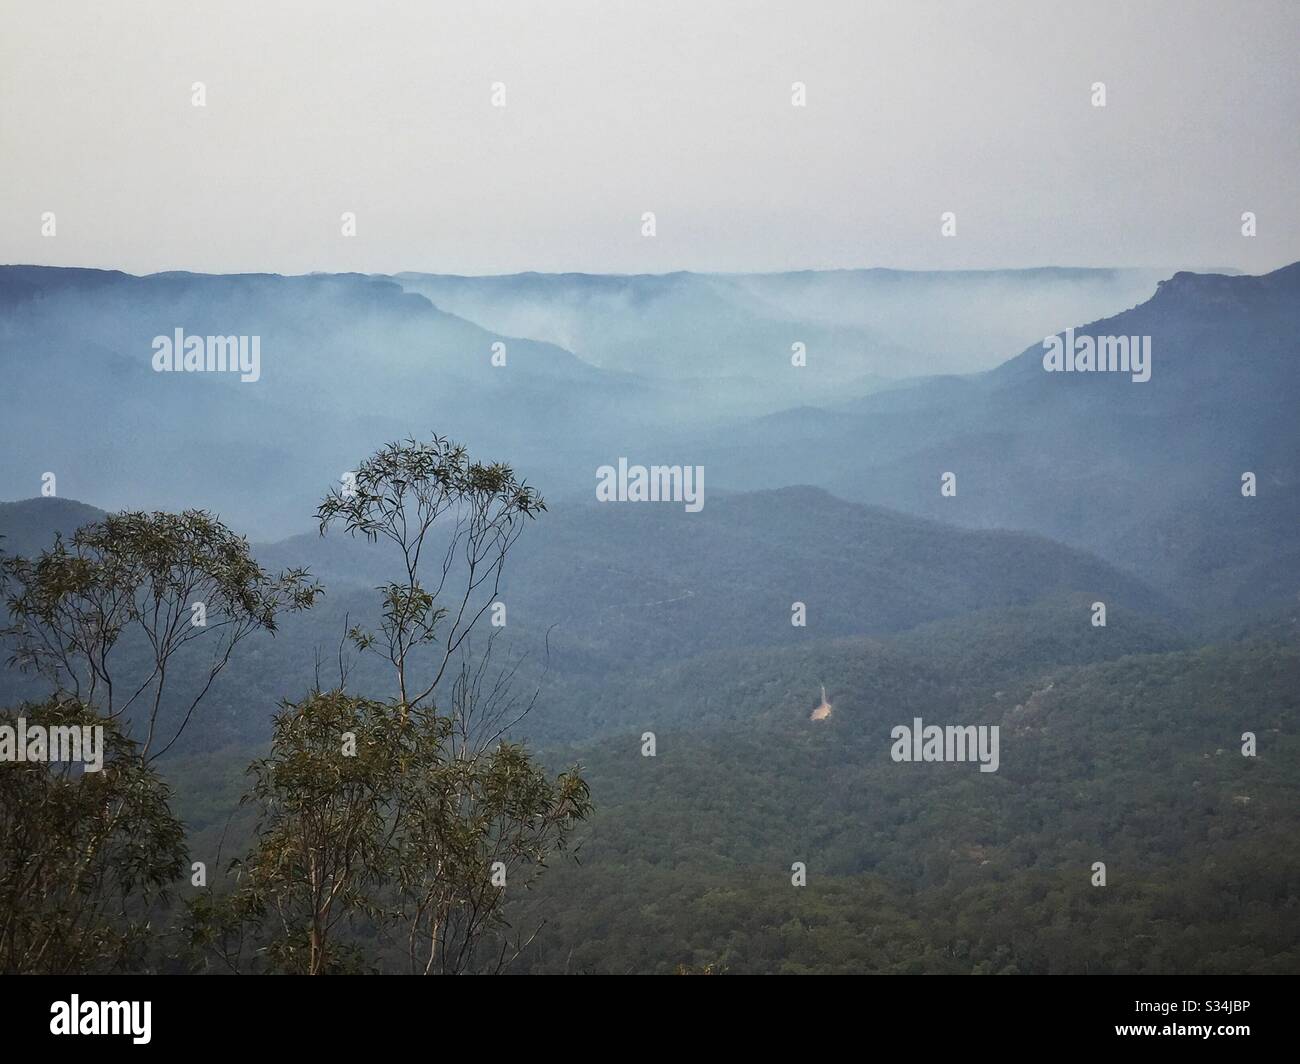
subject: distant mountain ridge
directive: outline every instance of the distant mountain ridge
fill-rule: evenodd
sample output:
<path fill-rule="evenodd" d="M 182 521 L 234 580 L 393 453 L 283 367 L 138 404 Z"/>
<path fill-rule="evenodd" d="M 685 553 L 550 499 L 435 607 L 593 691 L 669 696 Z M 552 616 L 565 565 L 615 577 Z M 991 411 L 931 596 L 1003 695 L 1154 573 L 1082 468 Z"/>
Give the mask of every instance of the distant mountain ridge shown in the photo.
<path fill-rule="evenodd" d="M 958 271 L 837 270 L 755 274 L 697 274 L 685 272 L 650 275 L 522 274 L 482 277 L 405 273 L 392 276 L 407 288 L 475 321 L 560 343 L 594 364 L 656 377 L 759 378 L 773 387 L 811 389 L 814 382 L 839 383 L 863 376 L 886 379 L 985 369 L 997 363 L 998 355 L 1034 332 L 1142 301 L 1166 274 L 1159 271 L 1044 268 L 1024 270 Z M 804 343 L 814 371 L 793 379 L 787 371 L 791 343 Z M 992 308 L 1015 305 L 1015 317 L 999 316 Z"/>
<path fill-rule="evenodd" d="M 551 276 L 480 278 L 162 274 L 141 278 L 110 271 L 0 266 L 0 345 L 13 352 L 0 405 L 8 435 L 0 459 L 0 495 L 32 495 L 46 470 L 59 476 L 59 494 L 146 508 L 208 507 L 257 539 L 276 539 L 300 527 L 324 490 L 383 441 L 436 430 L 463 440 L 477 456 L 507 461 L 554 501 L 591 500 L 596 467 L 620 458 L 705 465 L 711 494 L 813 484 L 842 497 L 969 527 L 1031 531 L 1097 555 L 1212 617 L 1230 619 L 1295 596 L 1300 556 L 1293 531 L 1300 520 L 1300 439 L 1294 414 L 1300 395 L 1300 263 L 1260 277 L 1177 273 L 1117 314 L 1056 320 L 1051 300 L 1108 302 L 1151 278 L 1112 270 L 915 274 L 865 270 L 773 275 Z M 871 376 L 855 330 L 917 337 L 916 351 L 945 336 L 944 309 L 961 306 L 954 322 L 993 322 L 979 336 L 1035 334 L 1034 317 L 1078 334 L 1150 335 L 1153 345 L 1152 380 L 1135 384 L 1123 374 L 1045 374 L 1040 339 L 988 372 L 889 381 Z M 194 334 L 257 333 L 262 340 L 263 372 L 258 383 L 151 372 L 150 339 L 179 326 Z M 590 356 L 459 315 L 467 309 L 531 316 L 542 297 L 587 332 L 601 333 L 638 371 L 593 366 Z M 1257 497 L 1243 501 L 1239 487 L 1245 471 L 1258 477 Z M 943 472 L 956 473 L 956 496 L 939 494 Z M 791 366 L 791 346 L 806 343 L 807 366 Z M 918 368 L 899 352 L 891 372 Z"/>
<path fill-rule="evenodd" d="M 799 476 L 843 496 L 974 527 L 1012 527 L 1032 530 L 1096 554 L 1174 593 L 1198 600 L 1208 615 L 1286 600 L 1300 592 L 1300 421 L 1300 263 L 1261 277 L 1219 277 L 1180 273 L 1135 309 L 1073 328 L 1075 336 L 1148 335 L 1154 348 L 1151 380 L 1135 384 L 1126 373 L 1045 373 L 1041 342 L 986 374 L 921 381 L 827 407 L 821 417 L 786 411 L 692 441 L 718 482 L 744 489 Z M 940 476 L 955 473 L 956 495 L 940 494 Z M 1255 474 L 1258 494 L 1242 497 L 1242 476 Z"/>

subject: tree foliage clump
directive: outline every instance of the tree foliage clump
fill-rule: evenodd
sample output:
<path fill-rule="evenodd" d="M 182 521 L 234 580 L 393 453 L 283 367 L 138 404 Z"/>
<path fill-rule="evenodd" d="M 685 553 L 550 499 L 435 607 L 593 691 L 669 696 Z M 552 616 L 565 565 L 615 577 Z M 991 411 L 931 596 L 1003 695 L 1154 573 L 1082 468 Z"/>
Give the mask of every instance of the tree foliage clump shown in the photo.
<path fill-rule="evenodd" d="M 0 767 L 0 969 L 7 973 L 69 974 L 115 972 L 145 966 L 152 933 L 151 912 L 169 899 L 169 887 L 183 871 L 185 856 L 183 826 L 169 811 L 170 788 L 139 756 L 137 744 L 121 732 L 116 722 L 72 698 L 54 698 L 0 713 L 0 726 L 15 728 L 20 717 L 28 728 L 103 728 L 102 766 L 91 772 L 74 762 L 12 761 Z"/>

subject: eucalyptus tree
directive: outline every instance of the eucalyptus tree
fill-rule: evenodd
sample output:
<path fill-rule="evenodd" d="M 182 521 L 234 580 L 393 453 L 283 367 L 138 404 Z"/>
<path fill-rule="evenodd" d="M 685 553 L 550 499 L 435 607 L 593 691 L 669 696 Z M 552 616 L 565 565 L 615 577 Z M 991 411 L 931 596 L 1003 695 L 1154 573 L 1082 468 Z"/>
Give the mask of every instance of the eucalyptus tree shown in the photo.
<path fill-rule="evenodd" d="M 506 556 L 528 522 L 546 509 L 537 492 L 518 480 L 509 465 L 471 461 L 464 447 L 436 434 L 428 443 L 411 439 L 386 445 L 329 492 L 317 510 L 321 535 L 338 522 L 347 533 L 393 544 L 399 578 L 379 588 L 382 620 L 377 634 L 357 628 L 352 634 L 359 649 L 382 653 L 394 670 L 400 715 L 432 698 L 454 657 L 497 596 Z"/>
<path fill-rule="evenodd" d="M 145 762 L 162 755 L 176 742 L 241 642 L 256 632 L 275 633 L 279 614 L 309 608 L 322 591 L 303 568 L 270 575 L 252 557 L 247 541 L 205 511 L 190 510 L 179 514 L 123 512 L 79 528 L 69 539 L 57 536 L 53 546 L 33 558 L 11 556 L 0 559 L 0 576 L 5 582 L 9 622 L 0 632 L 12 642 L 11 663 L 49 678 L 57 696 L 70 696 L 96 708 L 140 741 L 139 755 Z M 184 668 L 174 668 L 180 654 Z"/>
<path fill-rule="evenodd" d="M 463 447 L 436 435 L 428 443 L 410 439 L 383 447 L 327 495 L 316 512 L 322 536 L 336 523 L 351 535 L 390 546 L 396 578 L 380 587 L 377 631 L 354 625 L 347 634 L 359 652 L 379 654 L 392 668 L 394 698 L 382 701 L 346 690 L 350 671 L 340 652 L 338 688 L 313 691 L 277 714 L 270 755 L 252 766 L 254 784 L 246 799 L 258 812 L 249 854 L 231 865 L 235 886 L 223 895 L 211 890 L 190 903 L 188 929 L 191 942 L 231 968 L 324 974 L 380 968 L 391 934 L 408 970 L 426 974 L 501 970 L 525 943 L 511 942 L 503 905 L 507 887 L 525 889 L 544 868 L 548 857 L 569 848 L 573 831 L 592 809 L 587 786 L 575 770 L 551 778 L 507 733 L 537 701 L 512 695 L 513 668 L 492 671 L 492 638 L 477 651 L 470 635 L 498 595 L 506 556 L 528 523 L 545 509 L 545 503 L 506 466 L 472 461 Z"/>
<path fill-rule="evenodd" d="M 251 767 L 255 782 L 245 800 L 257 813 L 254 841 L 248 855 L 231 863 L 234 886 L 226 894 L 204 893 L 189 906 L 188 939 L 232 970 L 320 975 L 379 969 L 377 943 L 396 931 L 407 969 L 422 974 L 500 971 L 526 943 L 511 939 L 502 906 L 506 885 L 523 890 L 541 872 L 549 855 L 565 848 L 572 828 L 591 808 L 586 784 L 573 772 L 551 780 L 518 745 L 500 743 L 475 760 L 449 757 L 450 719 L 419 706 L 402 719 L 392 706 L 335 690 L 313 693 L 277 714 L 271 752 Z"/>
<path fill-rule="evenodd" d="M 520 745 L 504 741 L 507 733 L 532 707 L 537 697 L 519 700 L 511 692 L 513 668 L 492 669 L 492 638 L 478 655 L 470 636 L 499 593 L 506 557 L 525 527 L 546 509 L 543 499 L 505 464 L 472 461 L 464 447 L 435 434 L 428 443 L 411 439 L 389 444 L 367 459 L 324 499 L 317 512 L 322 536 L 336 523 L 352 535 L 391 545 L 398 577 L 380 588 L 380 623 L 377 633 L 354 627 L 351 634 L 359 651 L 380 653 L 393 668 L 396 729 L 383 732 L 402 751 L 385 798 L 387 839 L 394 848 L 394 920 L 404 929 L 409 969 L 426 974 L 500 969 L 510 959 L 503 905 L 507 885 L 523 890 L 544 867 L 548 855 L 567 849 L 573 829 L 592 809 L 588 787 L 575 770 L 551 779 Z"/>
<path fill-rule="evenodd" d="M 15 728 L 99 729 L 104 739 L 102 766 L 41 757 L 6 766 L 0 774 L 0 964 L 13 971 L 95 971 L 138 963 L 150 928 L 147 907 L 166 899 L 167 885 L 184 869 L 183 829 L 169 811 L 170 791 L 150 765 L 177 741 L 239 644 L 255 632 L 275 632 L 279 614 L 310 607 L 321 592 L 303 569 L 269 575 L 252 559 L 247 542 L 205 511 L 177 514 L 124 512 L 84 526 L 33 557 L 0 557 L 10 663 L 48 679 L 54 689 L 49 701 L 12 712 Z"/>
<path fill-rule="evenodd" d="M 70 761 L 22 759 L 0 765 L 0 969 L 8 973 L 73 974 L 130 970 L 147 963 L 152 930 L 151 915 L 168 901 L 169 885 L 182 873 L 185 859 L 183 828 L 169 810 L 170 788 L 139 755 L 137 745 L 110 720 L 73 698 L 55 698 L 0 713 L 0 729 L 103 729 L 94 767 Z"/>
<path fill-rule="evenodd" d="M 399 922 L 405 933 L 409 971 L 419 974 L 499 973 L 528 945 L 537 929 L 526 937 L 511 927 L 504 904 L 508 891 L 526 891 L 545 869 L 548 858 L 569 848 L 572 831 L 592 810 L 589 788 L 576 769 L 551 779 L 520 744 L 501 742 L 470 758 L 447 756 L 445 749 L 435 758 L 417 758 L 402 780 L 398 866 Z"/>
<path fill-rule="evenodd" d="M 242 801 L 256 810 L 254 842 L 248 856 L 230 863 L 236 885 L 225 897 L 209 891 L 191 905 L 188 931 L 191 942 L 216 954 L 233 971 L 259 970 L 314 975 L 356 971 L 364 966 L 347 933 L 380 926 L 393 918 L 391 883 L 398 872 L 399 780 L 418 752 L 414 744 L 428 732 L 398 720 L 388 705 L 336 691 L 315 691 L 296 703 L 285 703 L 276 716 L 270 754 L 252 765 L 253 785 Z"/>

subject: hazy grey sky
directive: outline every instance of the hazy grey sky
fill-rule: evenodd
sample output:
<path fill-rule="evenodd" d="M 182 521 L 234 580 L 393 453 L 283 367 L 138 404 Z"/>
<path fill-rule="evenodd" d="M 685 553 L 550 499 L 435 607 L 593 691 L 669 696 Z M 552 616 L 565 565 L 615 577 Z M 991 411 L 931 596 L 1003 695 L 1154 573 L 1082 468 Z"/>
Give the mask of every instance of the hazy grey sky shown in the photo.
<path fill-rule="evenodd" d="M 0 261 L 112 267 L 130 270 L 435 272 L 749 270 L 876 265 L 915 268 L 1075 265 L 1230 266 L 1257 273 L 1300 258 L 1296 176 L 1300 173 L 1300 2 L 979 3 L 651 0 L 288 3 L 283 0 L 0 0 Z M 341 212 L 357 212 L 358 236 L 340 236 Z M 940 237 L 941 212 L 957 213 L 957 236 Z M 1257 213 L 1258 236 L 1241 236 L 1241 212 Z M 807 84 L 807 107 L 791 106 L 791 83 Z M 642 212 L 656 212 L 657 236 L 641 236 Z M 57 236 L 40 235 L 44 211 L 56 212 Z M 193 82 L 206 83 L 207 107 L 191 106 Z M 1105 82 L 1107 107 L 1091 106 L 1092 83 Z M 492 107 L 492 83 L 505 83 L 506 107 Z"/>

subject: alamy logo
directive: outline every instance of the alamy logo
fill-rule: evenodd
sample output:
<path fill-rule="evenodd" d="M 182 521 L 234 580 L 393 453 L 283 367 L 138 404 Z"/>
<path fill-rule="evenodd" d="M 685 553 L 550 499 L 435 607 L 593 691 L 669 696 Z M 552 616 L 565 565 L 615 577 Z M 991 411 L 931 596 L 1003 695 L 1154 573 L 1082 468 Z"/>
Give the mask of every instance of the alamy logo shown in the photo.
<path fill-rule="evenodd" d="M 1049 336 L 1044 339 L 1043 369 L 1048 372 L 1119 372 L 1130 373 L 1133 382 L 1147 382 L 1151 375 L 1151 336 L 1098 336 L 1084 335 L 1076 337 L 1073 328 L 1068 328 L 1063 336 Z"/>
<path fill-rule="evenodd" d="M 83 1001 L 74 993 L 68 1001 L 55 1001 L 51 1006 L 50 1032 L 54 1035 L 130 1035 L 134 1044 L 148 1044 L 151 1039 L 151 1002 L 118 1002 Z"/>
<path fill-rule="evenodd" d="M 922 718 L 914 718 L 912 726 L 900 725 L 893 728 L 890 734 L 895 741 L 891 749 L 891 758 L 896 762 L 980 762 L 980 772 L 997 772 L 999 765 L 999 725 L 940 726 L 936 725 L 923 726 Z"/>
<path fill-rule="evenodd" d="M 0 762 L 22 763 L 31 762 L 83 762 L 85 772 L 94 773 L 103 769 L 103 726 L 28 726 L 25 718 L 19 717 L 14 725 L 0 725 Z"/>
<path fill-rule="evenodd" d="M 686 512 L 699 512 L 704 504 L 703 486 L 704 466 L 658 466 L 629 465 L 627 457 L 619 457 L 617 467 L 606 465 L 597 468 L 596 499 L 601 502 L 628 501 L 668 501 L 684 503 Z"/>
<path fill-rule="evenodd" d="M 172 336 L 160 335 L 153 339 L 152 367 L 157 372 L 239 372 L 241 382 L 256 382 L 260 377 L 260 336 L 215 336 L 185 335 L 182 328 L 177 327 Z"/>

